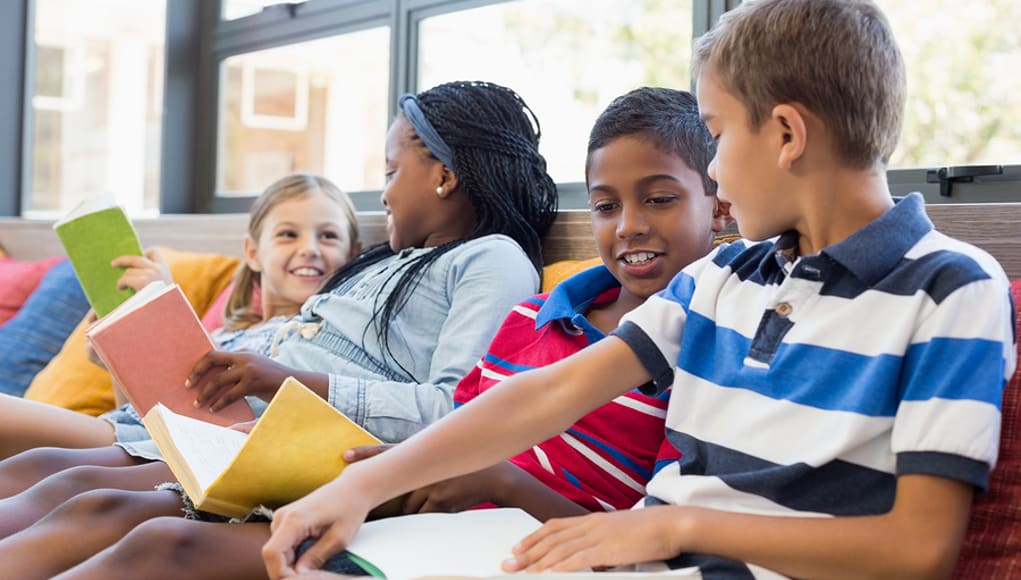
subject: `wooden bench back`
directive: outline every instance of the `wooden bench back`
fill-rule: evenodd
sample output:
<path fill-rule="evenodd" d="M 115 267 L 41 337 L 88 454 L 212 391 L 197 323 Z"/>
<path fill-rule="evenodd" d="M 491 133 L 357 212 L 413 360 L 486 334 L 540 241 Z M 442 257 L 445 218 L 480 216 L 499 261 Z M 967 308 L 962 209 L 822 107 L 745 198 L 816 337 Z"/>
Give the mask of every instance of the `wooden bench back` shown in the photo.
<path fill-rule="evenodd" d="M 940 231 L 983 248 L 1000 262 L 1011 279 L 1021 279 L 1021 203 L 996 204 L 949 204 L 928 206 L 929 215 Z M 239 255 L 247 221 L 247 214 L 213 214 L 209 215 L 165 215 L 158 218 L 136 220 L 135 224 L 144 246 L 162 245 L 180 250 Z M 0 217 L 0 243 L 14 258 L 31 259 L 63 254 L 63 250 L 51 228 L 51 221 Z M 586 259 L 597 255 L 592 237 L 588 211 L 572 210 L 560 213 L 545 243 L 545 259 L 547 263 L 567 259 Z M 385 240 L 385 216 L 379 212 L 359 214 L 363 241 L 368 245 Z"/>

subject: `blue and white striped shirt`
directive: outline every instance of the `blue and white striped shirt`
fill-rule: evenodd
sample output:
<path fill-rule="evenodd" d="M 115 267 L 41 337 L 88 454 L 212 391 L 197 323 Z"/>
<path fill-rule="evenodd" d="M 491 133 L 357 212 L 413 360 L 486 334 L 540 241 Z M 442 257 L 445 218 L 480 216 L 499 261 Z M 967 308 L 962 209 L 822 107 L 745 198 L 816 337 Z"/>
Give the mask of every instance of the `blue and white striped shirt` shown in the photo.
<path fill-rule="evenodd" d="M 615 335 L 627 341 L 648 368 L 658 388 L 673 386 L 667 417 L 667 437 L 682 459 L 660 462 L 647 490 L 647 504 L 683 504 L 751 514 L 820 517 L 887 513 L 892 506 L 899 474 L 928 474 L 967 482 L 982 490 L 996 458 L 999 437 L 1001 393 L 1016 364 L 1013 309 L 1007 278 L 996 261 L 983 251 L 935 231 L 918 194 L 901 199 L 889 212 L 843 241 L 790 264 L 798 242 L 795 232 L 758 244 L 739 242 L 721 247 L 677 275 L 668 288 L 625 317 Z M 685 555 L 676 565 L 701 565 L 705 575 L 770 577 L 769 571 L 712 557 Z"/>

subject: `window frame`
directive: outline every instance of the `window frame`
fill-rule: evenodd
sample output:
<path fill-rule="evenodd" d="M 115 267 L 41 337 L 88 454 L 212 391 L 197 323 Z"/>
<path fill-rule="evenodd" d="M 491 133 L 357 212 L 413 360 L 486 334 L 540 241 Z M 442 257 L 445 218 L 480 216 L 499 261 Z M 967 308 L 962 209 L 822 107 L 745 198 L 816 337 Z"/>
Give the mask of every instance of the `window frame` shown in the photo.
<path fill-rule="evenodd" d="M 418 78 L 418 24 L 426 18 L 504 2 L 511 0 L 309 0 L 300 4 L 278 4 L 251 15 L 232 20 L 222 20 L 221 0 L 167 0 L 166 53 L 160 180 L 160 212 L 165 213 L 217 213 L 246 211 L 257 191 L 250 196 L 219 196 L 215 190 L 219 133 L 220 66 L 227 57 L 382 26 L 390 27 L 390 50 L 388 108 L 390 121 L 396 113 L 396 96 L 415 89 Z M 29 204 L 33 116 L 30 93 L 34 83 L 34 0 L 10 0 L 6 18 L 0 22 L 0 73 L 15 80 L 0 97 L 0 118 L 9 119 L 8 130 L 0 134 L 0 216 L 18 216 Z M 1003 175 L 983 176 L 953 184 L 951 197 L 941 197 L 939 183 L 929 182 L 926 174 L 939 168 L 894 168 L 886 171 L 892 194 L 899 195 L 920 190 L 929 203 L 982 202 L 1021 202 L 1021 164 L 1003 164 Z M 695 38 L 708 30 L 723 13 L 738 6 L 741 0 L 693 0 L 692 29 Z M 587 208 L 587 191 L 583 182 L 558 183 L 562 208 Z M 378 210 L 379 190 L 351 192 L 359 211 Z"/>

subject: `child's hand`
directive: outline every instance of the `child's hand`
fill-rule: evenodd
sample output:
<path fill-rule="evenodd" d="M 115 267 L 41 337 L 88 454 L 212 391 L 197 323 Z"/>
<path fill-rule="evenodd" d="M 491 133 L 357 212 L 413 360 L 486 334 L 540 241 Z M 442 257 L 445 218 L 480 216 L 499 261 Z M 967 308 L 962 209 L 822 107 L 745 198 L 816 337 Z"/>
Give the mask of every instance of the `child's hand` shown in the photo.
<path fill-rule="evenodd" d="M 137 291 L 154 281 L 161 280 L 169 284 L 174 282 L 168 265 L 160 252 L 157 248 L 150 248 L 145 252 L 145 256 L 136 256 L 128 255 L 117 257 L 111 262 L 111 266 L 127 268 L 117 283 L 118 290 L 133 289 Z"/>
<path fill-rule="evenodd" d="M 246 352 L 234 352 L 210 351 L 194 367 L 185 384 L 189 388 L 197 388 L 196 407 L 209 407 L 214 413 L 246 395 L 254 395 L 268 401 L 276 393 L 284 379 L 294 374 L 294 371 L 264 356 Z"/>
<path fill-rule="evenodd" d="M 377 445 L 360 446 L 349 449 L 343 453 L 343 459 L 348 463 L 354 463 L 358 461 L 373 457 L 381 453 L 394 447 L 397 444 L 381 444 Z"/>
<path fill-rule="evenodd" d="M 495 501 L 499 494 L 499 491 L 508 479 L 507 470 L 517 468 L 505 461 L 485 469 L 439 482 L 411 492 L 404 501 L 403 508 L 404 513 L 444 512 L 449 513 L 461 511 L 483 503 Z"/>
<path fill-rule="evenodd" d="M 95 351 L 90 341 L 86 341 L 85 350 L 87 360 L 105 370 L 107 370 L 105 364 Z M 86 314 L 84 320 L 87 325 L 90 325 L 96 321 L 97 317 L 94 310 L 90 309 Z"/>
<path fill-rule="evenodd" d="M 336 479 L 322 486 L 303 498 L 277 510 L 271 523 L 271 537 L 261 550 L 269 577 L 276 579 L 309 573 L 317 569 L 332 556 L 347 547 L 367 515 L 371 506 L 367 498 L 371 495 L 368 488 L 360 488 L 356 478 L 350 474 L 361 466 L 356 465 L 348 468 Z M 300 559 L 295 557 L 297 546 L 307 538 L 317 538 L 314 544 L 301 555 Z"/>
<path fill-rule="evenodd" d="M 682 541 L 679 535 L 684 526 L 684 506 L 657 506 L 609 513 L 595 513 L 585 516 L 551 520 L 521 541 L 513 550 L 514 557 L 505 561 L 502 566 L 505 571 L 571 571 L 668 559 L 682 552 Z"/>

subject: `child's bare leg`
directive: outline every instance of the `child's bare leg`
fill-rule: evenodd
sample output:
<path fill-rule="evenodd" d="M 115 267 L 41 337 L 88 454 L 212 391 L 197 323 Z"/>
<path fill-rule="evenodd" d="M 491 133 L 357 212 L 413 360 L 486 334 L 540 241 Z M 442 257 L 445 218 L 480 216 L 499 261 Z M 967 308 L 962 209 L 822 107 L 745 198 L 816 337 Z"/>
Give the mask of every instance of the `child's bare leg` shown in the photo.
<path fill-rule="evenodd" d="M 173 518 L 159 518 L 142 523 L 115 545 L 58 577 L 62 580 L 75 579 L 131 579 L 144 578 L 148 580 L 191 578 L 202 578 L 206 580 L 267 577 L 261 554 L 261 547 L 269 538 L 269 524 L 220 524 Z"/>
<path fill-rule="evenodd" d="M 98 418 L 44 403 L 6 395 L 0 395 L 0 459 L 9 457 L 26 450 L 41 447 L 89 448 L 110 445 L 115 441 L 114 428 L 105 421 Z"/>
<path fill-rule="evenodd" d="M 114 543 L 139 524 L 154 517 L 180 515 L 182 506 L 180 495 L 171 491 L 150 491 L 142 492 L 103 489 L 84 493 L 65 502 L 31 527 L 0 541 L 0 560 L 3 564 L 5 578 L 48 578 L 81 562 Z"/>
<path fill-rule="evenodd" d="M 91 449 L 42 448 L 26 451 L 0 462 L 0 499 L 15 495 L 31 487 L 46 477 L 70 468 L 89 465 L 112 467 L 134 465 L 139 462 L 117 447 L 109 445 Z"/>
<path fill-rule="evenodd" d="M 83 492 L 99 489 L 113 489 L 143 491 L 151 490 L 155 485 L 174 479 L 168 467 L 161 461 L 126 467 L 102 467 L 88 466 L 72 468 L 50 476 L 22 493 L 0 501 L 0 538 L 4 538 L 28 527 L 67 500 Z"/>

